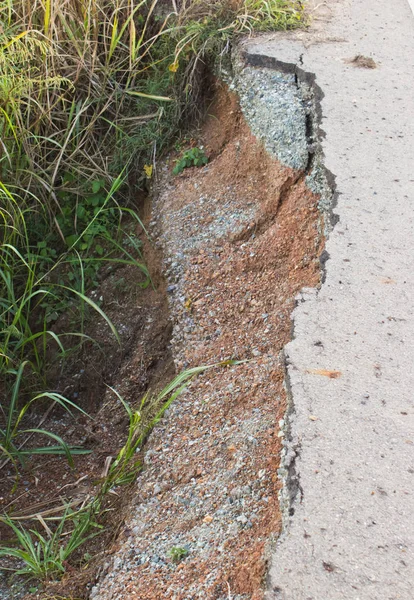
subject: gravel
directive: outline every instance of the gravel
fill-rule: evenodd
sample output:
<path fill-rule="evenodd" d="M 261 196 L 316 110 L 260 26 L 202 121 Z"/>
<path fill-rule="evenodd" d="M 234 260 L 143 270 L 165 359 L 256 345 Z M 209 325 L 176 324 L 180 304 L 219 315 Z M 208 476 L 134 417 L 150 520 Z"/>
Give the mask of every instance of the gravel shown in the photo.
<path fill-rule="evenodd" d="M 283 164 L 296 170 L 306 170 L 309 154 L 306 127 L 307 115 L 310 109 L 310 105 L 306 105 L 296 84 L 294 75 L 287 75 L 267 69 L 248 68 L 244 69 L 230 86 L 230 89 L 236 89 L 240 98 L 240 102 L 244 115 L 252 130 L 258 139 L 262 140 L 268 152 L 275 157 Z"/>
<path fill-rule="evenodd" d="M 333 178 L 324 165 L 324 156 L 321 143 L 322 133 L 318 113 L 319 100 L 315 95 L 314 88 L 293 74 L 285 74 L 269 68 L 246 67 L 238 48 L 233 55 L 233 73 L 223 72 L 223 77 L 232 89 L 238 93 L 244 115 L 252 131 L 264 144 L 266 150 L 283 164 L 296 170 L 303 170 L 306 175 L 306 184 L 311 191 L 320 196 L 319 209 L 325 216 L 323 233 L 327 238 L 333 227 L 332 209 L 334 205 L 334 187 Z"/>

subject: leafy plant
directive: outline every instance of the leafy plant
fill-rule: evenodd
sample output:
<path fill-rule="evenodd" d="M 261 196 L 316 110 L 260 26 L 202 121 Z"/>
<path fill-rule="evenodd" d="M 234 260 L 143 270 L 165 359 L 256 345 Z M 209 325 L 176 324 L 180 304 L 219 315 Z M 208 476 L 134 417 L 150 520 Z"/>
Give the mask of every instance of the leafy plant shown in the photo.
<path fill-rule="evenodd" d="M 205 166 L 208 162 L 208 158 L 202 148 L 194 147 L 184 152 L 180 159 L 176 160 L 176 165 L 173 170 L 173 175 L 178 175 L 186 168 L 194 166 Z"/>

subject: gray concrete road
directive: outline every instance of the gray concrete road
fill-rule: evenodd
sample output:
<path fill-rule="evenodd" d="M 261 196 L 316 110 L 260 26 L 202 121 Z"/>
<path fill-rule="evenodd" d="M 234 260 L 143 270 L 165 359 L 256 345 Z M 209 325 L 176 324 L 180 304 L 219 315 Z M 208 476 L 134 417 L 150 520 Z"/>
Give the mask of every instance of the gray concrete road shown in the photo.
<path fill-rule="evenodd" d="M 294 313 L 294 340 L 286 349 L 293 404 L 291 450 L 296 452 L 295 471 L 290 484 L 300 484 L 284 533 L 274 552 L 270 576 L 268 598 L 290 600 L 412 600 L 414 596 L 414 138 L 414 18 L 407 0 L 332 0 L 320 4 L 312 32 L 290 36 L 276 35 L 248 42 L 248 52 L 270 56 L 285 64 L 296 64 L 304 71 L 316 74 L 316 84 L 323 90 L 321 125 L 326 134 L 323 144 L 326 166 L 336 177 L 338 203 L 334 211 L 340 218 L 327 243 L 326 279 L 320 290 L 306 292 Z M 345 61 L 360 54 L 374 58 L 376 69 L 357 68 Z M 338 377 L 330 379 L 324 371 L 338 371 Z"/>

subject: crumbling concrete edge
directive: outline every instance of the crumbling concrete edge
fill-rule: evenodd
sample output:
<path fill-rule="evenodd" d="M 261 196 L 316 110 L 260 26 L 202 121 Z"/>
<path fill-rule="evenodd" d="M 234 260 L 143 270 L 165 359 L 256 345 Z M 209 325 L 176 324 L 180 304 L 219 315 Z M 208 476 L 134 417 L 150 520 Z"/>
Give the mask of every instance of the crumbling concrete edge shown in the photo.
<path fill-rule="evenodd" d="M 327 238 L 340 218 L 335 212 L 339 193 L 336 186 L 335 175 L 325 167 L 322 143 L 326 135 L 322 128 L 322 112 L 321 103 L 325 94 L 316 82 L 316 75 L 306 71 L 300 67 L 301 56 L 298 63 L 288 63 L 266 55 L 251 53 L 238 46 L 232 53 L 232 71 L 221 69 L 220 76 L 242 97 L 243 92 L 243 78 L 246 67 L 269 70 L 291 76 L 305 107 L 306 121 L 306 139 L 308 158 L 305 170 L 306 184 L 312 191 L 320 196 L 319 207 L 323 222 L 323 229 L 319 233 Z M 289 523 L 295 512 L 295 506 L 303 500 L 303 491 L 296 463 L 301 451 L 300 439 L 293 437 L 292 426 L 295 416 L 295 406 L 291 386 L 289 370 L 290 366 L 287 354 L 283 353 L 285 368 L 285 387 L 287 403 L 284 419 L 280 422 L 282 445 L 278 475 L 281 485 L 279 496 L 279 504 L 282 516 L 282 530 L 275 544 L 282 541 L 289 527 Z M 296 298 L 296 305 L 311 299 L 318 293 L 318 289 L 304 288 Z M 326 263 L 330 256 L 325 249 L 319 257 L 322 284 L 325 280 L 326 274 Z M 241 106 L 248 123 L 249 121 L 248 111 L 243 110 L 243 102 L 241 98 Z M 292 339 L 295 339 L 294 321 L 292 320 Z M 276 154 L 276 158 L 283 163 L 283 156 Z M 265 139 L 265 146 L 269 149 Z M 275 545 L 272 539 L 271 546 Z"/>
<path fill-rule="evenodd" d="M 306 111 L 306 120 L 308 151 L 309 157 L 306 171 L 307 175 L 306 182 L 309 188 L 320 197 L 319 207 L 325 218 L 325 233 L 327 237 L 339 219 L 334 210 L 337 204 L 338 194 L 336 186 L 335 175 L 327 169 L 324 163 L 324 154 L 321 141 L 326 137 L 321 125 L 322 121 L 322 109 L 321 104 L 324 97 L 323 91 L 316 82 L 316 77 L 314 73 L 308 72 L 300 67 L 301 56 L 299 56 L 299 63 L 287 63 L 270 56 L 252 53 L 241 50 L 240 57 L 246 65 L 258 68 L 265 68 L 285 74 L 294 76 L 295 83 L 304 102 L 308 107 Z"/>

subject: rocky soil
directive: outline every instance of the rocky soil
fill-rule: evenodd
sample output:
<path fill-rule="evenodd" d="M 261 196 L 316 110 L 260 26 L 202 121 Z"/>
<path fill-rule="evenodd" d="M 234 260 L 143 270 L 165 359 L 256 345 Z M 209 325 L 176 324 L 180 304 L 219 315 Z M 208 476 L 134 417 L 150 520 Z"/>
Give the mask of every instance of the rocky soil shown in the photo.
<path fill-rule="evenodd" d="M 197 144 L 203 144 L 211 160 L 206 167 L 187 169 L 176 178 L 171 175 L 173 160 L 159 166 L 159 183 L 152 210 L 151 233 L 163 254 L 173 332 L 172 350 L 176 368 L 215 363 L 230 358 L 244 361 L 239 365 L 211 369 L 192 383 L 151 436 L 146 455 L 146 470 L 138 480 L 134 501 L 116 546 L 112 548 L 89 598 L 107 600 L 210 599 L 259 600 L 262 596 L 268 550 L 280 531 L 281 517 L 277 496 L 282 483 L 277 475 L 284 444 L 284 416 L 286 407 L 283 348 L 291 336 L 290 315 L 302 286 L 317 286 L 321 277 L 319 260 L 323 247 L 324 218 L 318 207 L 320 196 L 307 188 L 309 143 L 306 130 L 306 116 L 310 100 L 302 99 L 292 79 L 261 68 L 256 75 L 259 87 L 229 83 L 239 89 L 252 129 L 241 111 L 238 96 L 222 83 L 217 83 L 215 97 Z M 288 114 L 297 132 L 289 138 L 289 127 L 281 123 L 293 97 L 296 109 Z M 286 107 L 277 95 L 277 87 L 284 89 Z M 267 123 L 263 139 L 258 139 L 261 121 Z M 272 112 L 272 93 L 278 106 Z M 276 121 L 271 128 L 272 114 Z"/>

